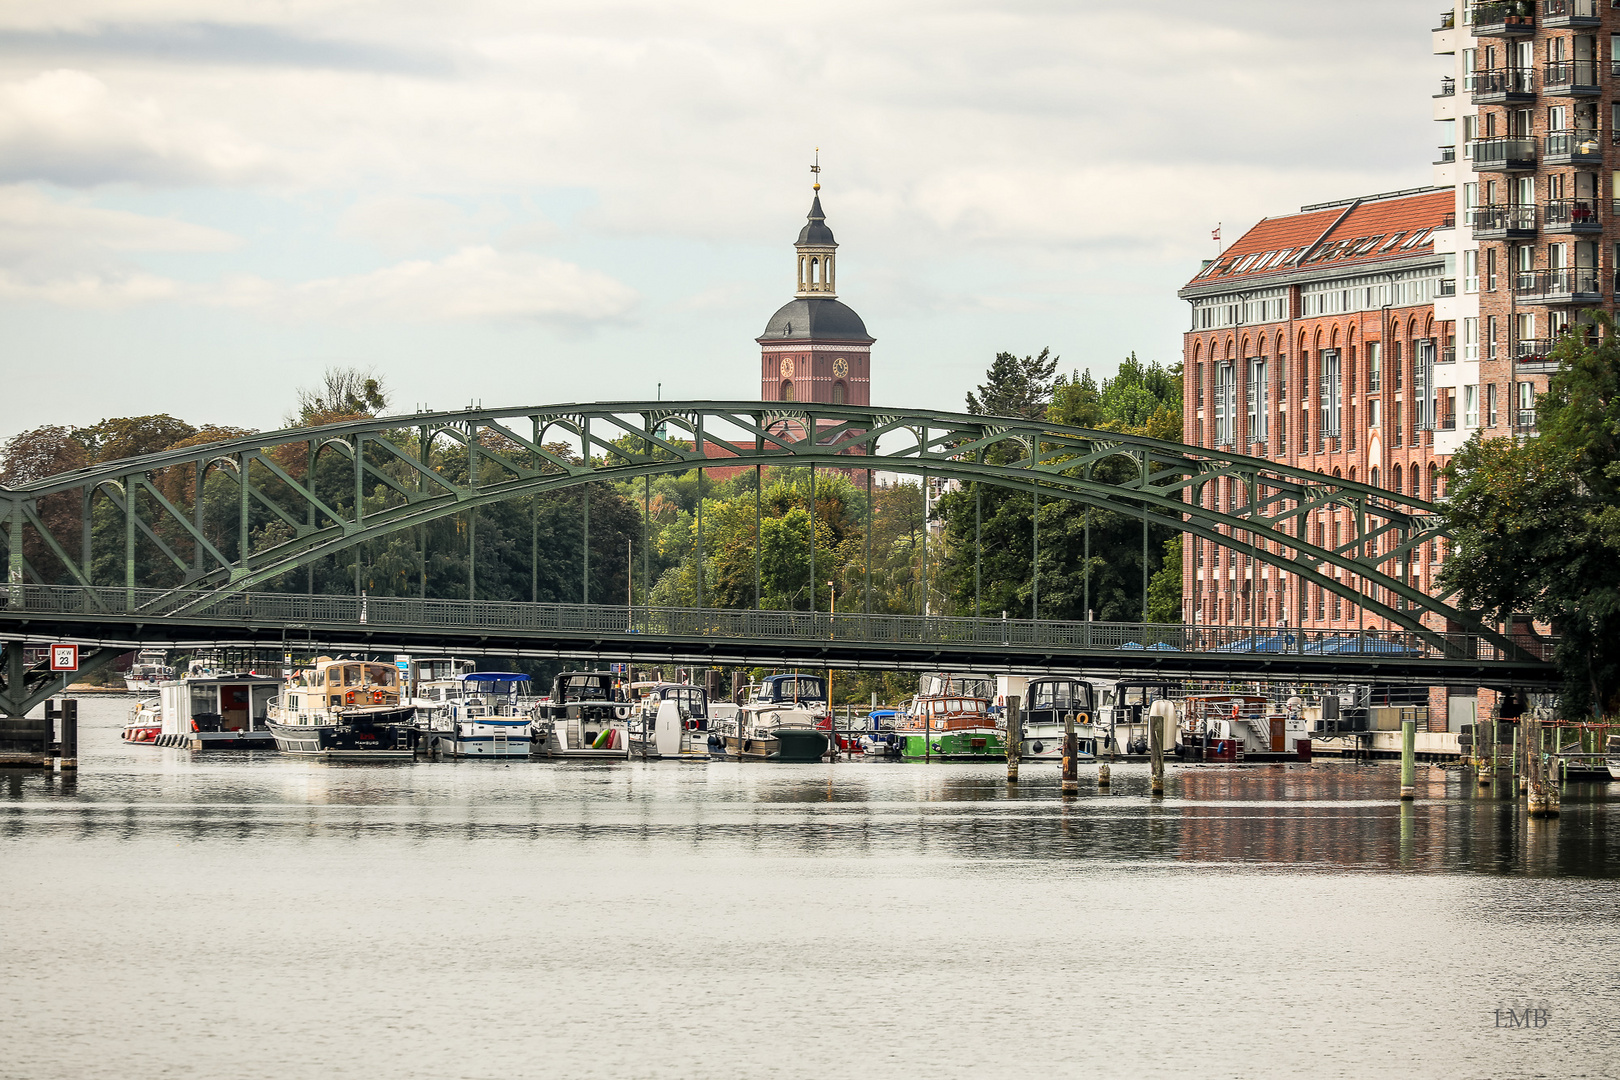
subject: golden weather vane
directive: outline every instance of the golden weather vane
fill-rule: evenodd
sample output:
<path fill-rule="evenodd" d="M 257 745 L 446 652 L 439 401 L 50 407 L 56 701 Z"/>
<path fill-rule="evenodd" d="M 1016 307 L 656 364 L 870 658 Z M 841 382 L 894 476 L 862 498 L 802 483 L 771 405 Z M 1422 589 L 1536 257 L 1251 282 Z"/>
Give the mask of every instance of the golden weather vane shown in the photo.
<path fill-rule="evenodd" d="M 819 146 L 815 151 L 815 161 L 810 170 L 816 179 L 813 185 L 813 190 L 819 191 L 820 187 L 819 180 L 819 174 L 821 170 L 819 163 Z"/>

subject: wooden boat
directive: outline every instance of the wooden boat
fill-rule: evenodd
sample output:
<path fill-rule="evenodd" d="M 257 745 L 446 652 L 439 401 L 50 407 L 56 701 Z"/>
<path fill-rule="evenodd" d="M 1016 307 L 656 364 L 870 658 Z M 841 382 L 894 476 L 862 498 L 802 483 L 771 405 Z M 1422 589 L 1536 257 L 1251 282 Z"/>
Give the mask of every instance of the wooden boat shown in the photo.
<path fill-rule="evenodd" d="M 974 761 L 1006 756 L 1005 733 L 990 711 L 995 682 L 985 675 L 931 674 L 923 676 L 908 713 L 896 726 L 901 759 L 922 761 Z"/>
<path fill-rule="evenodd" d="M 416 707 L 402 698 L 400 673 L 394 665 L 371 661 L 321 657 L 313 667 L 295 673 L 280 696 L 271 702 L 266 723 L 279 751 L 297 756 L 337 759 L 375 760 L 415 756 L 416 733 L 411 726 Z"/>

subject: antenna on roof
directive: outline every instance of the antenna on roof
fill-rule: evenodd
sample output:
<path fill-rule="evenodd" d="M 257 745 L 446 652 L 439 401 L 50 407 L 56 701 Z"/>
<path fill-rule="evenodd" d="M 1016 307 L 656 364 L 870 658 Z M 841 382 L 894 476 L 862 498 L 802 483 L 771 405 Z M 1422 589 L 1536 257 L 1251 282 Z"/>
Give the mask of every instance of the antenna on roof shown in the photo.
<path fill-rule="evenodd" d="M 819 165 L 819 147 L 815 147 L 815 157 L 814 162 L 810 170 L 815 177 L 815 181 L 813 184 L 813 190 L 819 192 L 820 187 L 819 180 L 819 175 L 821 168 Z"/>

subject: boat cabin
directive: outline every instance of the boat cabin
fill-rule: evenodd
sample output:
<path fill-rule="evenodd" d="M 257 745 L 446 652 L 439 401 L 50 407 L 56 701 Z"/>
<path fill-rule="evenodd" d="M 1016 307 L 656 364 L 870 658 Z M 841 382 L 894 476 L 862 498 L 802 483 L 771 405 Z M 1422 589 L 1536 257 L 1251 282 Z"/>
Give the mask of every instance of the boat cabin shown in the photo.
<path fill-rule="evenodd" d="M 321 657 L 313 667 L 300 670 L 291 679 L 286 691 L 286 711 L 293 712 L 350 706 L 399 705 L 401 695 L 400 671 L 392 664 L 349 659 L 337 660 Z"/>
<path fill-rule="evenodd" d="M 456 676 L 459 683 L 459 700 L 487 706 L 516 705 L 520 699 L 531 697 L 531 680 L 529 676 L 521 673 L 489 672 L 469 672 Z"/>
<path fill-rule="evenodd" d="M 458 689 L 455 682 L 463 676 L 476 670 L 476 663 L 471 660 L 451 658 L 429 658 L 415 660 L 410 663 L 410 678 L 414 685 L 413 696 L 432 701 L 449 700 L 452 691 Z"/>
<path fill-rule="evenodd" d="M 961 728 L 978 728 L 995 725 L 989 714 L 989 698 L 972 697 L 959 694 L 942 694 L 929 697 L 919 697 L 915 702 L 912 720 L 917 726 L 936 731 L 949 731 Z"/>
<path fill-rule="evenodd" d="M 610 703 L 619 699 L 615 691 L 615 676 L 608 672 L 575 672 L 561 672 L 554 681 L 550 699 L 553 705 L 584 703 Z"/>
<path fill-rule="evenodd" d="M 827 699 L 826 681 L 822 676 L 797 674 L 782 674 L 767 677 L 760 683 L 752 701 L 759 704 L 804 703 L 825 703 Z"/>
<path fill-rule="evenodd" d="M 1084 723 L 1095 715 L 1091 686 L 1080 678 L 1043 677 L 1029 679 L 1024 717 L 1027 724 L 1061 724 L 1069 713 L 1075 713 L 1077 722 Z"/>
<path fill-rule="evenodd" d="M 988 675 L 951 673 L 930 673 L 920 676 L 918 695 L 924 697 L 953 694 L 983 699 L 987 702 L 994 699 L 996 691 L 996 681 Z"/>
<path fill-rule="evenodd" d="M 664 699 L 676 701 L 684 720 L 698 721 L 695 728 L 700 730 L 707 726 L 709 715 L 707 694 L 704 689 L 690 684 L 670 683 L 639 683 L 631 687 L 644 713 L 653 714 Z"/>
<path fill-rule="evenodd" d="M 268 704 L 282 691 L 279 678 L 248 673 L 217 673 L 206 676 L 188 675 L 179 680 L 163 684 L 159 689 L 164 735 L 190 736 L 196 733 L 243 733 L 264 731 Z"/>

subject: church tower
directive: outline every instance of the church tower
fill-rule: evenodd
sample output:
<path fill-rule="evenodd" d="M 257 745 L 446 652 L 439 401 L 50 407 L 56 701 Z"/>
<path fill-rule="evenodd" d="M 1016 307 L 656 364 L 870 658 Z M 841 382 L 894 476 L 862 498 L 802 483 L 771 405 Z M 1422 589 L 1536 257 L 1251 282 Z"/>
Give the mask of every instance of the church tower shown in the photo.
<path fill-rule="evenodd" d="M 813 185 L 813 202 L 796 243 L 796 297 L 778 310 L 757 340 L 762 348 L 762 401 L 870 405 L 870 348 L 873 342 L 858 314 L 836 298 L 836 242 L 819 202 L 820 180 Z M 811 170 L 819 174 L 819 164 Z"/>

